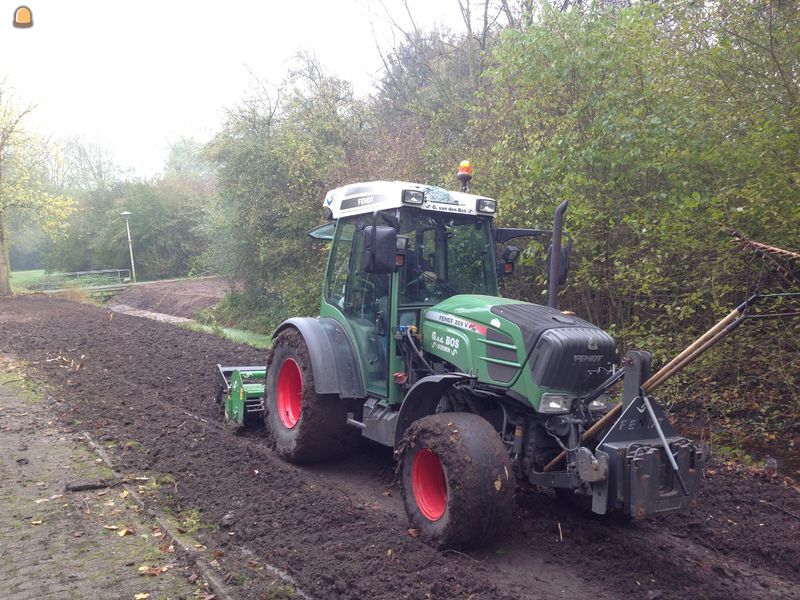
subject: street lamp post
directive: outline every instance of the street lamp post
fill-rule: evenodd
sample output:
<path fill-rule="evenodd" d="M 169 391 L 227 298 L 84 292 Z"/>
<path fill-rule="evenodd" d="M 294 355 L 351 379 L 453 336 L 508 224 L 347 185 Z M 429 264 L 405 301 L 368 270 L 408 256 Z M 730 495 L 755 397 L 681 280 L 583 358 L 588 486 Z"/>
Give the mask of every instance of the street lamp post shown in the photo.
<path fill-rule="evenodd" d="M 136 283 L 136 274 L 132 246 L 129 223 L 129 217 L 132 213 L 128 211 L 125 211 L 120 214 L 125 220 L 126 226 L 130 257 L 132 279 L 133 283 Z"/>

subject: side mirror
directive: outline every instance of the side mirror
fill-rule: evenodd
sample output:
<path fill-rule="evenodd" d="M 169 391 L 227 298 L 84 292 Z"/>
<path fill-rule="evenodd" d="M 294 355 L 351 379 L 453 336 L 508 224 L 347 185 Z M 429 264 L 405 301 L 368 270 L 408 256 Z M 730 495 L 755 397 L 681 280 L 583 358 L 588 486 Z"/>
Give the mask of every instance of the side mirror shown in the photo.
<path fill-rule="evenodd" d="M 395 266 L 395 258 L 397 251 L 397 231 L 394 227 L 379 225 L 366 226 L 362 231 L 363 239 L 363 256 L 364 272 L 378 274 L 384 274 L 393 273 Z"/>
<path fill-rule="evenodd" d="M 503 251 L 501 255 L 501 261 L 498 265 L 498 275 L 510 275 L 514 273 L 515 264 L 520 254 L 519 248 L 516 246 L 507 246 Z"/>

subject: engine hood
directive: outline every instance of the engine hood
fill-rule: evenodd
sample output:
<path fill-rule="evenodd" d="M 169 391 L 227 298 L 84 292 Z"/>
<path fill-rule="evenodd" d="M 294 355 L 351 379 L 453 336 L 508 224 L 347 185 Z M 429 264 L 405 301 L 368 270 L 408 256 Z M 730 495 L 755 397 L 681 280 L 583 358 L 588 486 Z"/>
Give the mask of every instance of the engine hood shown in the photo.
<path fill-rule="evenodd" d="M 519 369 L 529 368 L 534 383 L 543 388 L 569 390 L 577 393 L 597 385 L 610 372 L 615 350 L 614 341 L 605 331 L 587 321 L 545 306 L 496 297 L 473 295 L 456 295 L 424 311 L 422 328 L 431 352 L 441 356 L 463 370 L 481 371 L 480 363 L 485 363 L 487 376 L 492 382 L 507 383 L 514 381 Z M 464 355 L 467 347 L 472 356 Z"/>
<path fill-rule="evenodd" d="M 540 305 L 509 299 L 490 296 L 474 295 L 457 295 L 449 298 L 425 311 L 423 320 L 436 322 L 483 335 L 492 327 L 502 331 L 505 320 L 519 327 L 522 334 L 526 351 L 534 347 L 543 333 L 548 330 L 566 328 L 589 328 L 600 330 L 596 325 L 574 316 L 566 315 L 559 310 Z"/>
<path fill-rule="evenodd" d="M 454 295 L 424 311 L 423 320 L 423 329 L 425 321 L 431 321 L 482 335 L 486 334 L 487 328 L 492 326 L 492 321 L 494 317 L 500 327 L 499 322 L 492 313 L 492 308 L 506 304 L 518 302 L 496 297 L 477 295 Z"/>

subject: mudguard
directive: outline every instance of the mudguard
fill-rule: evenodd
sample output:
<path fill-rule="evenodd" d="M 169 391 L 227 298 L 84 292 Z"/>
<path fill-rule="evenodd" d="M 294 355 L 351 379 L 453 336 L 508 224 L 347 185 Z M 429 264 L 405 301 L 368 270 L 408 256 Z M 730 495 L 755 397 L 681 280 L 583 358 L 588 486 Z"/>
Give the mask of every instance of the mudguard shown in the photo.
<path fill-rule="evenodd" d="M 311 360 L 315 391 L 319 394 L 334 394 L 344 398 L 365 398 L 365 388 L 352 343 L 342 326 L 334 319 L 327 317 L 312 318 L 308 317 L 298 317 L 285 320 L 273 334 L 273 339 L 282 331 L 290 327 L 297 329 L 301 334 L 307 346 Z"/>
<path fill-rule="evenodd" d="M 428 376 L 420 379 L 413 385 L 406 395 L 400 407 L 397 426 L 395 432 L 395 449 L 399 446 L 405 431 L 415 420 L 434 413 L 436 406 L 447 389 L 457 382 L 471 379 L 468 375 L 461 373 L 450 373 Z"/>

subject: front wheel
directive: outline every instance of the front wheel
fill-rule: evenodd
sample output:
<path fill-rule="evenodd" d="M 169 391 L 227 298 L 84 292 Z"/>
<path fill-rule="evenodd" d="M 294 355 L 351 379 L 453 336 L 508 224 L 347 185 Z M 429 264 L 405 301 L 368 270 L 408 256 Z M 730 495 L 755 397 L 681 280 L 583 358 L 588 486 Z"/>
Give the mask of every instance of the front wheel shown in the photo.
<path fill-rule="evenodd" d="M 359 440 L 359 431 L 347 424 L 347 409 L 345 404 L 337 395 L 322 395 L 315 392 L 313 372 L 307 346 L 300 332 L 295 329 L 285 329 L 275 339 L 268 364 L 265 391 L 265 421 L 275 450 L 286 460 L 297 463 L 313 462 L 340 457 L 353 449 Z"/>
<path fill-rule="evenodd" d="M 473 414 L 456 412 L 427 416 L 414 423 L 405 434 L 401 448 L 401 472 L 404 504 L 409 519 L 424 541 L 438 548 L 463 547 L 476 547 L 491 543 L 507 532 L 514 513 L 514 476 L 507 450 L 498 433 L 485 419 Z"/>

